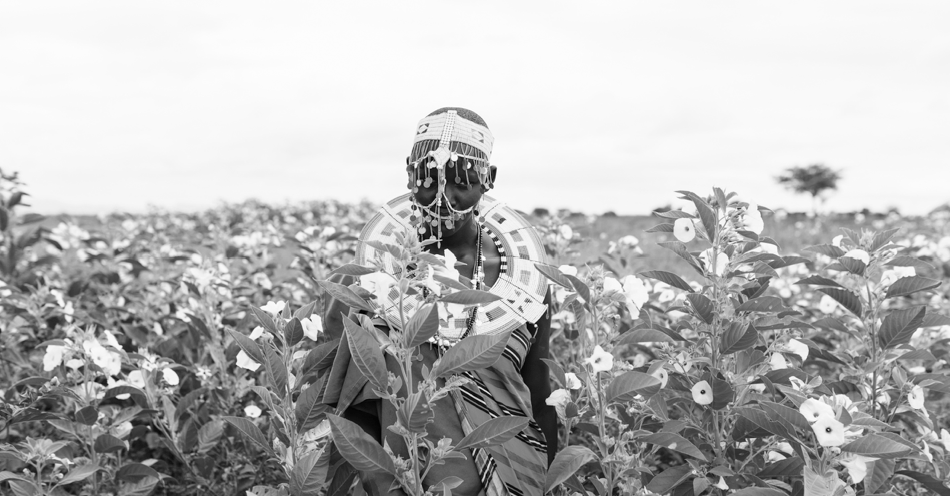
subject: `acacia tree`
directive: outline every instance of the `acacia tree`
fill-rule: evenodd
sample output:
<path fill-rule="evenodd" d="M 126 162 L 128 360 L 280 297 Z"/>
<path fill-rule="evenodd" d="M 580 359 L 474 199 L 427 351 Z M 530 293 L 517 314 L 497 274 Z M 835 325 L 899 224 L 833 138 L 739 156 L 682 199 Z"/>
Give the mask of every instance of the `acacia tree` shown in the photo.
<path fill-rule="evenodd" d="M 823 164 L 814 164 L 804 167 L 796 166 L 786 169 L 784 173 L 776 177 L 778 183 L 797 193 L 807 193 L 811 195 L 813 212 L 817 217 L 819 201 L 823 204 L 826 199 L 824 193 L 833 190 L 837 190 L 837 184 L 841 177 L 840 172 L 832 169 Z"/>

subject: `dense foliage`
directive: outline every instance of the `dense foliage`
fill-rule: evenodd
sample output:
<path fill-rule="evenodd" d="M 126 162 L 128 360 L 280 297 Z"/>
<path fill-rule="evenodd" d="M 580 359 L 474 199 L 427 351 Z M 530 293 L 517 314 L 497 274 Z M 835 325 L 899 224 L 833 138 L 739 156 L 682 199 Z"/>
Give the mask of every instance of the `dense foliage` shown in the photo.
<path fill-rule="evenodd" d="M 374 209 L 328 202 L 273 207 L 250 202 L 193 214 L 115 215 L 86 220 L 48 219 L 23 212 L 25 195 L 14 174 L 0 178 L 0 335 L 3 371 L 0 386 L 0 493 L 24 494 L 347 494 L 349 486 L 327 487 L 326 476 L 344 468 L 331 454 L 338 453 L 359 469 L 391 471 L 407 493 L 451 492 L 452 480 L 427 488 L 419 482 L 427 467 L 467 446 L 500 442 L 524 427 L 522 419 L 504 418 L 456 444 L 431 445 L 421 434 L 433 419 L 423 404 L 450 391 L 455 373 L 498 357 L 494 341 L 462 343 L 425 377 L 385 375 L 379 368 L 383 352 L 404 359 L 434 331 L 439 312 L 487 302 L 492 296 L 467 289 L 442 258 L 426 256 L 413 238 L 390 250 L 416 269 L 392 278 L 402 292 L 428 288 L 433 301 L 403 326 L 408 332 L 383 334 L 358 318 L 347 323 L 347 335 L 363 353 L 357 363 L 376 390 L 407 414 L 393 427 L 424 456 L 412 461 L 396 457 L 316 401 L 337 346 L 323 334 L 324 307 L 329 294 L 362 308 L 373 292 L 327 281 L 333 271 L 385 280 L 377 268 L 352 265 L 355 235 Z M 605 240 L 580 234 L 560 217 L 538 221 L 553 263 L 539 266 L 554 290 L 552 358 L 548 363 L 556 389 L 548 400 L 559 412 L 561 448 L 546 484 L 554 494 L 950 494 L 943 482 L 950 470 L 947 406 L 950 323 L 945 283 L 950 244 L 942 219 L 897 231 L 894 218 L 867 229 L 827 233 L 825 242 L 788 254 L 775 241 L 794 236 L 770 232 L 769 211 L 717 189 L 707 198 L 684 192 L 691 210 L 664 212 L 650 235 L 680 261 L 662 259 L 630 233 Z M 596 242 L 602 254 L 580 258 Z M 456 360 L 465 351 L 476 360 Z"/>

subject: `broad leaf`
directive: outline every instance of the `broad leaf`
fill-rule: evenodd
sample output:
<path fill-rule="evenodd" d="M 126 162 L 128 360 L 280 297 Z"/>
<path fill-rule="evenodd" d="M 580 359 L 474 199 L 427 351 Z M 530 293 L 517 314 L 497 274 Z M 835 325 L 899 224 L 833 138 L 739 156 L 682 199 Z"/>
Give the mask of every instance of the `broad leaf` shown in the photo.
<path fill-rule="evenodd" d="M 426 304 L 419 308 L 410 319 L 406 326 L 404 335 L 408 348 L 414 348 L 424 343 L 430 338 L 436 335 L 439 329 L 439 313 L 433 304 Z"/>
<path fill-rule="evenodd" d="M 878 489 L 894 475 L 894 470 L 896 465 L 896 461 L 892 459 L 877 459 L 867 463 L 867 472 L 864 483 L 866 493 L 876 493 Z"/>
<path fill-rule="evenodd" d="M 720 335 L 720 353 L 723 355 L 731 354 L 754 346 L 758 339 L 758 333 L 754 326 L 750 325 L 743 325 L 739 323 L 733 323 Z"/>
<path fill-rule="evenodd" d="M 258 344 L 247 336 L 235 330 L 227 329 L 228 332 L 239 346 L 251 359 L 260 364 L 264 364 L 265 361 L 262 350 Z"/>
<path fill-rule="evenodd" d="M 597 456 L 589 449 L 585 447 L 576 445 L 570 445 L 558 452 L 554 460 L 548 470 L 545 483 L 545 493 L 550 492 L 565 480 L 573 475 L 580 467 L 593 460 L 597 459 Z"/>
<path fill-rule="evenodd" d="M 718 222 L 716 213 L 707 202 L 694 193 L 687 191 L 676 191 L 687 199 L 691 200 L 695 206 L 698 214 L 702 222 L 709 240 L 715 240 L 718 227 Z"/>
<path fill-rule="evenodd" d="M 695 257 L 691 254 L 689 252 L 685 244 L 678 241 L 672 241 L 670 242 L 659 242 L 657 245 L 668 249 L 672 251 L 683 259 L 701 275 L 704 275 L 703 270 L 697 262 Z"/>
<path fill-rule="evenodd" d="M 674 342 L 675 340 L 664 332 L 654 329 L 634 329 L 623 333 L 617 338 L 616 346 L 642 343 L 663 342 Z"/>
<path fill-rule="evenodd" d="M 266 342 L 263 347 L 265 355 L 265 366 L 269 382 L 272 389 L 277 394 L 279 398 L 283 399 L 287 394 L 288 379 L 287 370 L 282 359 L 275 349 L 272 343 Z"/>
<path fill-rule="evenodd" d="M 787 477 L 798 476 L 802 474 L 802 469 L 804 462 L 801 458 L 795 457 L 790 457 L 767 465 L 764 469 L 756 474 L 756 476 L 763 479 L 781 477 Z"/>
<path fill-rule="evenodd" d="M 298 318 L 294 317 L 284 326 L 284 339 L 288 346 L 295 346 L 304 336 L 303 326 Z"/>
<path fill-rule="evenodd" d="M 290 488 L 292 496 L 312 496 L 320 493 L 320 489 L 326 484 L 326 479 L 328 468 L 328 463 L 320 463 L 323 451 L 315 450 L 306 455 L 302 458 L 297 460 L 290 475 Z M 325 457 L 327 462 L 329 457 Z"/>
<path fill-rule="evenodd" d="M 346 317 L 343 319 L 352 358 L 357 367 L 375 388 L 380 391 L 387 391 L 388 378 L 385 360 L 378 342 L 366 329 Z"/>
<path fill-rule="evenodd" d="M 772 296 L 762 296 L 757 298 L 748 300 L 735 309 L 736 312 L 753 312 L 776 313 L 788 310 L 780 298 Z"/>
<path fill-rule="evenodd" d="M 634 371 L 630 371 L 614 378 L 605 390 L 607 404 L 616 401 L 625 401 L 636 395 L 650 396 L 659 391 L 662 382 L 657 378 L 651 375 L 645 373 Z"/>
<path fill-rule="evenodd" d="M 937 288 L 941 285 L 941 281 L 919 276 L 905 277 L 899 279 L 888 287 L 885 298 L 889 298 L 910 295 L 918 292 Z"/>
<path fill-rule="evenodd" d="M 844 255 L 846 251 L 839 247 L 829 244 L 820 244 L 818 245 L 811 246 L 804 248 L 804 251 L 811 251 L 817 253 L 836 259 Z"/>
<path fill-rule="evenodd" d="M 124 481 L 137 481 L 144 478 L 152 477 L 159 480 L 162 478 L 162 474 L 161 474 L 151 467 L 140 463 L 133 463 L 124 464 L 115 474 L 115 480 Z"/>
<path fill-rule="evenodd" d="M 920 327 L 926 312 L 926 307 L 915 307 L 913 308 L 893 311 L 884 318 L 878 335 L 881 345 L 884 349 L 893 348 L 909 342 L 914 332 Z"/>
<path fill-rule="evenodd" d="M 355 309 L 363 310 L 369 312 L 374 312 L 373 308 L 362 298 L 353 291 L 349 287 L 329 281 L 315 281 L 317 284 L 334 298 Z"/>
<path fill-rule="evenodd" d="M 322 385 L 318 383 L 310 386 L 299 394 L 294 406 L 298 429 L 298 433 L 302 433 L 316 426 L 323 419 L 323 414 L 327 412 L 328 406 L 320 401 Z"/>
<path fill-rule="evenodd" d="M 945 482 L 935 478 L 931 475 L 909 470 L 902 470 L 895 472 L 895 475 L 900 475 L 908 477 L 920 483 L 929 490 L 940 496 L 950 496 L 950 487 L 947 486 Z"/>
<path fill-rule="evenodd" d="M 692 288 L 687 282 L 677 275 L 673 273 L 659 270 L 655 270 L 653 271 L 648 271 L 639 273 L 640 276 L 654 279 L 662 282 L 668 284 L 668 285 L 691 293 L 695 291 Z"/>
<path fill-rule="evenodd" d="M 539 272 L 551 281 L 569 290 L 574 291 L 574 288 L 569 279 L 556 267 L 541 263 L 535 263 L 535 266 Z"/>
<path fill-rule="evenodd" d="M 856 316 L 860 318 L 862 317 L 862 303 L 856 294 L 848 290 L 839 288 L 819 288 L 818 291 L 826 294 L 842 305 L 846 309 Z"/>
<path fill-rule="evenodd" d="M 197 454 L 204 454 L 208 452 L 216 446 L 223 434 L 224 430 L 224 422 L 221 420 L 211 420 L 199 429 L 198 433 Z"/>
<path fill-rule="evenodd" d="M 661 494 L 665 494 L 686 480 L 692 473 L 692 467 L 688 464 L 684 464 L 668 468 L 654 477 L 646 486 L 646 489 L 654 493 Z"/>
<path fill-rule="evenodd" d="M 500 444 L 508 441 L 526 428 L 529 422 L 528 417 L 506 416 L 491 419 L 480 425 L 463 438 L 455 448 L 456 452 L 465 449 L 483 448 Z"/>
<path fill-rule="evenodd" d="M 494 364 L 500 357 L 510 339 L 510 331 L 499 334 L 470 336 L 460 341 L 448 349 L 432 370 L 432 374 L 439 378 L 468 371 L 485 368 Z"/>
<path fill-rule="evenodd" d="M 846 485 L 838 476 L 836 472 L 832 470 L 824 474 L 820 474 L 814 470 L 810 466 L 806 466 L 803 473 L 804 477 L 804 490 L 806 495 L 813 496 L 836 496 L 836 492 L 839 487 L 845 487 Z"/>
<path fill-rule="evenodd" d="M 697 316 L 701 318 L 705 323 L 710 324 L 713 322 L 714 314 L 714 304 L 705 296 L 698 293 L 691 293 L 686 295 L 687 301 L 688 299 Z"/>
<path fill-rule="evenodd" d="M 97 453 L 109 453 L 115 451 L 119 451 L 123 449 L 127 449 L 127 446 L 125 442 L 118 438 L 109 434 L 102 434 L 95 439 L 94 448 Z"/>
<path fill-rule="evenodd" d="M 332 414 L 328 414 L 333 442 L 343 457 L 358 470 L 375 473 L 384 472 L 395 475 L 396 471 L 393 461 L 380 445 L 374 440 L 358 425 L 341 417 Z"/>
<path fill-rule="evenodd" d="M 439 301 L 446 303 L 459 304 L 467 306 L 487 304 L 502 298 L 501 296 L 486 291 L 472 290 L 466 290 L 462 291 L 457 291 L 442 297 Z"/>
<path fill-rule="evenodd" d="M 369 267 L 356 264 L 348 263 L 332 271 L 330 275 L 339 274 L 351 276 L 360 276 L 378 272 L 379 269 L 373 267 Z"/>
<path fill-rule="evenodd" d="M 246 418 L 229 416 L 225 416 L 220 418 L 236 428 L 248 439 L 255 443 L 273 457 L 274 453 L 271 444 L 257 426 L 253 422 Z"/>
<path fill-rule="evenodd" d="M 795 284 L 800 285 L 809 285 L 828 286 L 833 287 L 844 288 L 839 283 L 831 279 L 816 275 L 812 275 L 796 282 Z"/>
<path fill-rule="evenodd" d="M 903 444 L 877 434 L 870 434 L 859 438 L 841 447 L 842 452 L 849 452 L 869 457 L 880 458 L 895 458 L 909 454 L 913 451 Z"/>
<path fill-rule="evenodd" d="M 677 434 L 669 432 L 659 432 L 657 433 L 648 435 L 638 439 L 639 442 L 644 442 L 660 446 L 698 459 L 705 462 L 707 457 L 693 444 L 683 437 Z"/>
<path fill-rule="evenodd" d="M 86 465 L 77 466 L 71 469 L 62 479 L 58 481 L 57 485 L 64 485 L 84 480 L 91 476 L 96 472 L 102 469 L 98 464 L 88 464 Z"/>

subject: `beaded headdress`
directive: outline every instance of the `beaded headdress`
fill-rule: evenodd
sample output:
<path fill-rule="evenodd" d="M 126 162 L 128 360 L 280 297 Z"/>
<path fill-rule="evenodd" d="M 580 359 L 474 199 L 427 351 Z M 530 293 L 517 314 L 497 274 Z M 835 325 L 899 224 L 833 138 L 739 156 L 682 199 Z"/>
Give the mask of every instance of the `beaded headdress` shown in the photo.
<path fill-rule="evenodd" d="M 418 193 L 420 187 L 430 188 L 433 181 L 438 181 L 438 191 L 431 203 L 427 205 L 418 204 L 413 195 L 413 200 L 418 211 L 411 221 L 421 235 L 426 231 L 426 224 L 439 230 L 436 239 L 441 239 L 441 227 L 443 223 L 449 227 L 475 209 L 475 206 L 459 210 L 445 200 L 444 189 L 449 180 L 449 170 L 455 170 L 452 179 L 455 184 L 469 188 L 485 186 L 487 190 L 493 187 L 489 161 L 494 139 L 487 126 L 475 122 L 460 115 L 457 109 L 452 109 L 427 116 L 420 121 L 417 127 L 412 153 L 407 160 L 407 171 L 409 175 L 409 186 L 413 194 Z M 479 179 L 474 185 L 470 178 L 470 171 L 474 171 Z M 437 170 L 436 178 L 431 174 L 433 168 Z M 443 206 L 450 213 L 442 214 Z"/>

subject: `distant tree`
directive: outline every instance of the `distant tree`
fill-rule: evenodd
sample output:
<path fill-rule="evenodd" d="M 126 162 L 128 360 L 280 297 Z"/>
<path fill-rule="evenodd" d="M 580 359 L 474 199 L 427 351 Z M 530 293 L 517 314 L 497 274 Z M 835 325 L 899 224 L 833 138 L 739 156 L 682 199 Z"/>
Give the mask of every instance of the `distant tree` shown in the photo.
<path fill-rule="evenodd" d="M 532 215 L 537 218 L 545 218 L 550 216 L 550 212 L 547 208 L 539 207 L 537 208 L 536 208 L 532 211 Z"/>
<path fill-rule="evenodd" d="M 812 195 L 812 211 L 817 215 L 819 201 L 823 204 L 826 199 L 824 193 L 837 189 L 837 184 L 841 177 L 841 173 L 821 164 L 813 164 L 805 167 L 796 166 L 786 169 L 784 173 L 775 178 L 778 183 L 797 193 Z"/>

